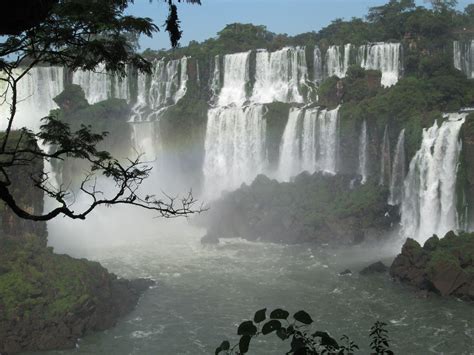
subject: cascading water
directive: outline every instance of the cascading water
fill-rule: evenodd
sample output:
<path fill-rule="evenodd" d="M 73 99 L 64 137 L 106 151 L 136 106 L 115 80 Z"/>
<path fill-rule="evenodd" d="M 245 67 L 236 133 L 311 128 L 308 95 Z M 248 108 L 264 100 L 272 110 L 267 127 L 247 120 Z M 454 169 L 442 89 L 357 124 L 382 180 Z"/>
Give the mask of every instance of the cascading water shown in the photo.
<path fill-rule="evenodd" d="M 289 114 L 288 120 L 283 134 L 280 146 L 279 178 L 284 181 L 288 181 L 293 176 L 301 170 L 300 159 L 300 146 L 299 123 L 300 119 L 304 112 L 304 110 L 297 108 L 291 108 Z"/>
<path fill-rule="evenodd" d="M 327 77 L 336 76 L 340 78 L 346 77 L 345 76 L 348 68 L 350 64 L 350 56 L 352 45 L 350 44 L 345 44 L 342 53 L 340 46 L 334 45 L 329 47 L 326 53 L 325 59 L 326 65 L 326 73 Z"/>
<path fill-rule="evenodd" d="M 388 132 L 388 126 L 385 126 L 382 145 L 381 148 L 380 170 L 379 185 L 388 185 L 391 180 L 391 159 L 390 142 Z"/>
<path fill-rule="evenodd" d="M 362 124 L 359 140 L 359 155 L 358 153 L 359 161 L 358 173 L 362 178 L 361 183 L 363 184 L 367 181 L 368 173 L 368 145 L 367 124 L 365 119 Z"/>
<path fill-rule="evenodd" d="M 222 191 L 234 189 L 244 182 L 249 183 L 255 178 L 257 174 L 263 172 L 266 166 L 266 159 L 265 140 L 266 126 L 263 117 L 263 106 L 258 105 L 243 107 L 217 107 L 209 110 L 205 143 L 205 156 L 203 170 L 205 181 L 205 191 L 209 197 L 218 197 Z"/>
<path fill-rule="evenodd" d="M 221 76 L 220 63 L 220 56 L 216 55 L 214 58 L 213 70 L 213 74 L 211 78 L 211 80 L 210 87 L 212 96 L 211 99 L 211 103 L 213 103 L 217 102 L 219 96 L 219 92 L 221 87 L 221 81 L 220 74 Z"/>
<path fill-rule="evenodd" d="M 25 127 L 37 133 L 41 124 L 41 118 L 47 116 L 51 110 L 58 107 L 52 99 L 62 92 L 64 87 L 64 69 L 61 67 L 35 67 L 18 82 L 17 91 L 18 95 L 17 112 L 13 124 L 13 128 L 19 129 Z M 5 130 L 9 121 L 5 118 L 9 117 L 11 97 L 11 91 L 8 90 L 6 102 L 0 106 L 0 113 L 2 117 L 0 124 L 0 130 Z"/>
<path fill-rule="evenodd" d="M 323 65 L 323 61 L 320 48 L 316 46 L 313 53 L 314 57 L 314 64 L 313 62 L 314 70 L 314 82 L 318 84 L 322 82 L 324 78 Z"/>
<path fill-rule="evenodd" d="M 240 53 L 225 55 L 224 58 L 223 71 L 224 69 L 223 84 L 219 95 L 218 104 L 220 106 L 225 106 L 233 104 L 237 106 L 242 106 L 247 100 L 247 85 L 249 82 L 249 62 L 250 52 Z"/>
<path fill-rule="evenodd" d="M 310 172 L 321 171 L 332 174 L 337 173 L 337 166 L 339 139 L 338 124 L 338 108 L 331 110 L 321 110 L 318 108 L 292 108 L 283 135 L 280 147 L 279 179 L 285 181 L 305 170 Z"/>
<path fill-rule="evenodd" d="M 358 61 L 360 66 L 367 70 L 378 70 L 382 72 L 381 85 L 387 87 L 394 85 L 397 83 L 400 76 L 401 64 L 400 66 L 401 43 L 385 43 L 381 42 L 379 43 L 375 43 L 369 44 L 359 47 L 358 56 Z"/>
<path fill-rule="evenodd" d="M 404 146 L 405 142 L 405 131 L 406 130 L 402 129 L 398 137 L 392 169 L 390 185 L 390 193 L 388 201 L 388 204 L 393 205 L 399 205 L 402 199 L 403 193 L 403 182 L 405 178 L 405 150 Z"/>
<path fill-rule="evenodd" d="M 423 242 L 434 234 L 444 236 L 446 232 L 457 228 L 456 195 L 456 185 L 457 169 L 461 145 L 459 138 L 460 130 L 465 120 L 465 114 L 448 114 L 445 121 L 439 125 L 435 122 L 431 128 L 424 129 L 421 147 L 410 162 L 409 171 L 404 183 L 404 192 L 401 207 L 401 213 L 402 235 Z"/>
<path fill-rule="evenodd" d="M 453 52 L 454 64 L 455 68 L 461 71 L 466 74 L 469 79 L 474 79 L 474 40 L 469 41 L 453 41 Z"/>
<path fill-rule="evenodd" d="M 266 50 L 259 50 L 256 55 L 256 70 L 255 77 L 256 81 L 253 90 L 251 101 L 257 103 L 269 103 L 277 101 L 282 102 L 292 102 L 303 103 L 304 99 L 300 87 L 304 85 L 308 79 L 305 49 L 300 47 L 288 47 L 271 53 Z"/>

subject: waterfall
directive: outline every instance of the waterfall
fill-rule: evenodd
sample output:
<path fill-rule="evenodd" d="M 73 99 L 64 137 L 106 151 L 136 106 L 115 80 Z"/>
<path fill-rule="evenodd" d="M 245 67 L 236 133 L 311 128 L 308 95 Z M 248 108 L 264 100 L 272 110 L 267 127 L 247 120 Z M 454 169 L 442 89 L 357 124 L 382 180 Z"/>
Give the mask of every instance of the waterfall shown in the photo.
<path fill-rule="evenodd" d="M 291 108 L 280 146 L 279 179 L 286 181 L 305 170 L 311 173 L 318 171 L 334 174 L 337 172 L 337 165 L 339 145 L 338 108 L 331 110 L 322 110 L 318 108 Z"/>
<path fill-rule="evenodd" d="M 358 153 L 359 161 L 358 173 L 362 178 L 361 183 L 363 184 L 367 181 L 368 173 L 368 143 L 367 128 L 367 124 L 365 119 L 362 124 L 359 140 L 359 155 Z"/>
<path fill-rule="evenodd" d="M 266 157 L 265 142 L 266 126 L 263 117 L 263 105 L 252 105 L 247 107 L 217 107 L 209 110 L 205 142 L 205 154 L 203 170 L 205 181 L 205 190 L 209 197 L 218 197 L 222 191 L 235 189 L 243 183 L 250 183 L 259 173 L 263 172 L 266 166 Z"/>
<path fill-rule="evenodd" d="M 217 54 L 214 58 L 213 74 L 212 74 L 210 86 L 212 96 L 211 97 L 211 102 L 214 103 L 218 100 L 218 97 L 221 86 L 221 81 L 220 74 L 221 76 L 220 65 L 220 56 L 218 55 Z"/>
<path fill-rule="evenodd" d="M 453 41 L 453 48 L 454 64 L 455 68 L 461 71 L 466 74 L 469 79 L 474 79 L 474 40 L 469 41 Z"/>
<path fill-rule="evenodd" d="M 388 185 L 391 180 L 391 161 L 390 142 L 388 132 L 388 126 L 385 126 L 382 145 L 381 148 L 381 160 L 380 164 L 381 164 L 379 183 L 381 185 Z"/>
<path fill-rule="evenodd" d="M 58 107 L 52 99 L 63 91 L 64 85 L 64 69 L 61 67 L 47 67 L 39 66 L 32 69 L 18 82 L 17 91 L 18 98 L 17 111 L 13 124 L 13 128 L 17 129 L 25 127 L 37 133 L 41 124 L 41 118 L 47 116 L 51 110 Z M 0 105 L 0 113 L 2 120 L 0 123 L 0 130 L 5 130 L 9 121 L 5 120 L 10 115 L 11 89 L 7 93 L 6 101 Z M 19 69 L 17 75 L 20 75 L 21 71 Z"/>
<path fill-rule="evenodd" d="M 322 82 L 323 78 L 323 62 L 321 53 L 320 49 L 317 45 L 314 50 L 314 64 L 313 62 L 314 68 L 314 82 L 318 84 Z"/>
<path fill-rule="evenodd" d="M 256 56 L 256 62 L 255 83 L 252 96 L 251 101 L 257 103 L 269 103 L 277 101 L 282 102 L 296 102 L 300 103 L 304 102 L 304 98 L 301 92 L 300 87 L 305 84 L 308 78 L 305 49 L 301 47 L 287 47 L 271 53 L 266 50 L 258 50 Z"/>
<path fill-rule="evenodd" d="M 347 43 L 344 47 L 344 51 L 342 54 L 340 46 L 336 46 L 334 45 L 329 47 L 326 53 L 325 59 L 326 63 L 326 71 L 327 77 L 336 76 L 340 78 L 346 77 L 345 76 L 348 68 L 350 64 L 350 56 L 352 45 Z"/>
<path fill-rule="evenodd" d="M 390 193 L 388 201 L 388 204 L 393 205 L 399 205 L 402 199 L 403 189 L 403 183 L 405 176 L 405 150 L 404 146 L 405 142 L 405 131 L 406 130 L 402 129 L 398 137 L 392 169 L 390 185 Z"/>
<path fill-rule="evenodd" d="M 359 64 L 366 70 L 378 70 L 382 72 L 381 85 L 387 87 L 394 85 L 397 83 L 400 76 L 400 59 L 401 47 L 400 43 L 385 43 L 381 42 L 377 43 L 368 44 L 359 48 L 358 57 Z"/>
<path fill-rule="evenodd" d="M 279 176 L 279 180 L 288 181 L 291 177 L 300 172 L 300 138 L 298 126 L 302 115 L 303 115 L 304 111 L 303 109 L 295 108 L 291 108 L 289 114 L 288 120 L 284 130 L 280 147 Z"/>
<path fill-rule="evenodd" d="M 249 63 L 250 51 L 248 52 L 225 55 L 224 57 L 223 70 L 224 70 L 223 83 L 219 96 L 218 105 L 223 106 L 234 104 L 241 107 L 247 100 L 247 85 L 249 82 Z"/>
<path fill-rule="evenodd" d="M 111 97 L 111 87 L 110 83 L 112 76 L 106 72 L 104 64 L 100 64 L 92 71 L 77 70 L 73 72 L 72 79 L 73 83 L 81 86 L 84 91 L 87 101 L 92 104 L 105 100 Z"/>
<path fill-rule="evenodd" d="M 461 148 L 459 137 L 460 130 L 465 120 L 465 114 L 447 114 L 447 119 L 440 126 L 436 123 L 430 128 L 423 130 L 421 147 L 410 162 L 409 171 L 404 183 L 404 192 L 401 207 L 402 236 L 414 238 L 421 242 L 436 234 L 443 237 L 447 231 L 457 229 L 456 194 L 456 182 L 458 161 Z"/>

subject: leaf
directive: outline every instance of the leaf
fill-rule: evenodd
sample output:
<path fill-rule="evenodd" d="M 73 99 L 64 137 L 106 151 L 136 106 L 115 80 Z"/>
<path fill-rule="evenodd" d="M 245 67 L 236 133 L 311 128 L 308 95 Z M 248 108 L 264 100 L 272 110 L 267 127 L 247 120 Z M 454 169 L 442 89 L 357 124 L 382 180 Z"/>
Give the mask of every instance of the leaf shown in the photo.
<path fill-rule="evenodd" d="M 244 354 L 248 352 L 251 336 L 247 335 L 243 335 L 245 336 L 242 336 L 239 342 L 239 352 L 242 354 Z"/>
<path fill-rule="evenodd" d="M 276 309 L 271 312 L 270 317 L 272 319 L 287 319 L 290 313 L 285 310 L 281 309 Z"/>
<path fill-rule="evenodd" d="M 278 328 L 276 333 L 278 337 L 282 340 L 286 340 L 288 338 L 288 334 L 285 328 L 284 329 L 283 327 L 279 329 Z"/>
<path fill-rule="evenodd" d="M 302 310 L 294 314 L 294 319 L 304 324 L 308 325 L 312 323 L 313 323 L 313 321 L 309 314 L 306 312 Z"/>
<path fill-rule="evenodd" d="M 265 320 L 266 318 L 266 308 L 265 308 L 256 312 L 254 316 L 254 321 L 255 323 L 259 323 Z"/>
<path fill-rule="evenodd" d="M 281 328 L 281 324 L 280 321 L 276 320 L 271 320 L 269 321 L 263 325 L 262 330 L 262 334 L 265 335 L 266 335 L 272 332 Z"/>
<path fill-rule="evenodd" d="M 230 345 L 229 341 L 223 341 L 221 345 L 220 346 L 222 350 L 228 350 L 230 349 Z"/>
<path fill-rule="evenodd" d="M 336 340 L 330 336 L 327 332 L 318 331 L 313 334 L 313 337 L 317 337 L 321 338 L 321 342 L 320 343 L 321 345 L 331 349 L 339 349 L 339 346 Z"/>
<path fill-rule="evenodd" d="M 253 323 L 252 321 L 244 321 L 239 325 L 237 334 L 240 335 L 247 335 L 252 336 L 256 334 L 257 332 L 257 328 Z"/>

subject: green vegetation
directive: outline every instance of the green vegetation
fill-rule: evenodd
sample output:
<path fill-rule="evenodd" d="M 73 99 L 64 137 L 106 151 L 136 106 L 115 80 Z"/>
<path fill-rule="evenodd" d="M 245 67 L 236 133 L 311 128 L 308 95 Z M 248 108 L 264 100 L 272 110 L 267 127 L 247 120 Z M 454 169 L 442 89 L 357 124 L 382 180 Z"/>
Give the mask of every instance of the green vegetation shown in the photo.
<path fill-rule="evenodd" d="M 308 313 L 303 310 L 296 312 L 291 319 L 289 312 L 283 309 L 276 309 L 271 312 L 267 319 L 267 309 L 265 308 L 256 312 L 252 320 L 243 321 L 238 327 L 237 333 L 240 337 L 239 343 L 231 347 L 229 341 L 223 341 L 220 346 L 216 348 L 215 355 L 224 354 L 228 355 L 235 354 L 245 354 L 249 352 L 250 342 L 254 339 L 263 336 L 274 334 L 283 341 L 291 340 L 290 345 L 290 350 L 284 354 L 303 355 L 317 355 L 322 354 L 347 355 L 354 354 L 359 348 L 347 335 L 343 335 L 339 342 L 326 331 L 320 331 L 312 329 L 314 321 Z M 374 354 L 385 355 L 394 355 L 390 349 L 388 333 L 386 329 L 387 324 L 378 321 L 371 327 L 369 335 L 371 341 L 370 346 Z"/>
<path fill-rule="evenodd" d="M 239 237 L 289 243 L 310 242 L 340 244 L 351 244 L 361 242 L 365 239 L 365 231 L 371 228 L 381 231 L 389 231 L 392 219 L 385 216 L 387 209 L 386 203 L 388 192 L 385 187 L 381 186 L 375 181 L 369 181 L 362 186 L 353 180 L 353 176 L 340 174 L 333 176 L 320 173 L 311 174 L 301 173 L 290 183 L 279 183 L 260 174 L 249 186 L 245 185 L 216 202 L 206 216 L 209 234 L 219 238 L 232 237 Z"/>
<path fill-rule="evenodd" d="M 40 244 L 37 237 L 33 235 L 23 235 L 23 244 L 12 240 L 1 243 L 0 258 L 2 262 L 0 273 L 0 287 L 2 291 L 0 295 L 0 317 L 4 319 L 27 318 L 33 313 L 40 314 L 45 318 L 49 318 L 66 314 L 73 311 L 78 307 L 93 299 L 94 289 L 100 287 L 101 279 L 107 275 L 107 271 L 98 264 L 83 260 L 74 259 L 68 256 L 54 254 L 50 248 L 46 248 Z"/>

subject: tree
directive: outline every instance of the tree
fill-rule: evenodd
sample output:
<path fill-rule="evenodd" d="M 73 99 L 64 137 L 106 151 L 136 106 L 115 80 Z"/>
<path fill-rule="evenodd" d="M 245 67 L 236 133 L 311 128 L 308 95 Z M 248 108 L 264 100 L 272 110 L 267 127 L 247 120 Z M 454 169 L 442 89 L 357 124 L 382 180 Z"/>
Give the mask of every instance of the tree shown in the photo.
<path fill-rule="evenodd" d="M 99 205 L 128 204 L 155 211 L 160 215 L 166 217 L 185 215 L 199 211 L 194 209 L 195 201 L 191 193 L 176 203 L 175 198 L 167 197 L 163 200 L 152 196 L 141 196 L 138 191 L 141 184 L 149 175 L 151 169 L 138 158 L 123 164 L 106 152 L 97 150 L 97 145 L 107 133 L 93 133 L 90 128 L 84 126 L 74 133 L 67 124 L 53 117 L 44 117 L 40 132 L 32 132 L 24 128 L 16 135 L 12 128 L 17 113 L 18 99 L 18 84 L 36 65 L 52 65 L 65 66 L 71 69 L 93 70 L 101 62 L 108 70 L 124 76 L 126 65 L 133 65 L 137 70 L 149 72 L 152 64 L 136 52 L 127 39 L 141 35 L 152 36 L 159 28 L 148 18 L 142 18 L 126 15 L 125 10 L 134 0 L 45 0 L 41 1 L 21 0 L 2 5 L 8 11 L 2 11 L 0 32 L 3 36 L 0 45 L 0 81 L 4 89 L 0 94 L 1 102 L 10 106 L 6 130 L 0 137 L 0 200 L 21 218 L 37 221 L 45 221 L 61 215 L 74 219 L 83 219 Z M 39 172 L 30 176 L 33 185 L 58 202 L 58 207 L 47 213 L 36 215 L 18 203 L 12 193 L 11 173 L 15 168 L 34 163 L 38 160 L 63 160 L 70 157 L 84 159 L 90 163 L 90 173 L 80 185 L 81 192 L 90 198 L 90 206 L 81 211 L 75 211 L 70 204 L 71 197 L 69 192 L 61 186 L 57 188 L 52 184 L 48 173 Z M 181 34 L 176 6 L 172 0 L 167 0 L 170 13 L 165 26 L 173 46 L 177 46 Z M 112 196 L 105 197 L 97 186 L 97 178 L 100 174 L 114 182 L 116 189 Z M 37 145 L 38 140 L 55 149 L 51 151 L 43 150 Z M 9 15 L 15 20 L 2 22 Z M 186 1 L 200 4 L 199 0 Z M 22 18 L 19 12 L 27 14 Z"/>

